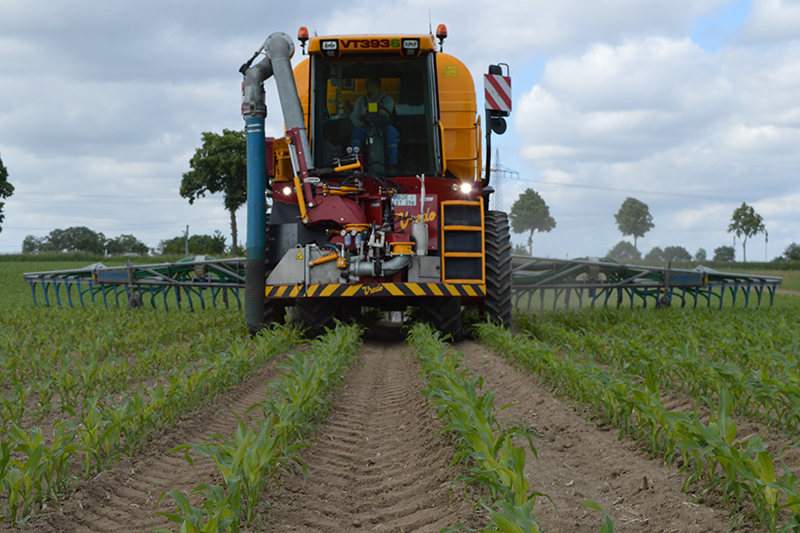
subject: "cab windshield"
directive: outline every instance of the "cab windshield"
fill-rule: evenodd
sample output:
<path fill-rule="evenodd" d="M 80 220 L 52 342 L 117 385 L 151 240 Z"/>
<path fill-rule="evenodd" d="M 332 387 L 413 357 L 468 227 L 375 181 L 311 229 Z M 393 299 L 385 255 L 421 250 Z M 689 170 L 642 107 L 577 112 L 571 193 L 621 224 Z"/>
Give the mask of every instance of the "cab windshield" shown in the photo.
<path fill-rule="evenodd" d="M 314 56 L 312 80 L 312 148 L 315 166 L 321 166 L 352 151 L 359 153 L 368 172 L 389 176 L 434 175 L 437 170 L 435 154 L 438 141 L 431 76 L 431 54 L 422 54 L 419 58 L 369 57 L 327 59 L 321 56 Z"/>

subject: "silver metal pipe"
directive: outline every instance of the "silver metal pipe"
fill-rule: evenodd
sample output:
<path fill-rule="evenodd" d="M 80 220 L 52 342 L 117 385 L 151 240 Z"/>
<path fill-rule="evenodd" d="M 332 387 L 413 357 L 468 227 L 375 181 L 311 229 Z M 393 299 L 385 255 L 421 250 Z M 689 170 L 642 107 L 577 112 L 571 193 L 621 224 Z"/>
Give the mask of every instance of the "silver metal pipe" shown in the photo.
<path fill-rule="evenodd" d="M 265 43 L 266 52 L 271 61 L 273 71 L 277 86 L 285 123 L 288 130 L 297 127 L 300 131 L 302 150 L 306 160 L 307 169 L 313 167 L 306 126 L 301 102 L 298 93 L 290 60 L 294 52 L 294 45 L 292 39 L 286 34 L 279 31 L 269 36 Z"/>
<path fill-rule="evenodd" d="M 273 73 L 271 62 L 269 58 L 265 57 L 262 61 L 247 70 L 244 76 L 243 97 L 243 114 L 245 118 L 265 118 L 267 114 L 267 110 L 264 95 L 263 82 L 271 77 Z"/>
<path fill-rule="evenodd" d="M 390 276 L 409 266 L 411 261 L 411 256 L 396 256 L 382 263 L 382 276 Z"/>

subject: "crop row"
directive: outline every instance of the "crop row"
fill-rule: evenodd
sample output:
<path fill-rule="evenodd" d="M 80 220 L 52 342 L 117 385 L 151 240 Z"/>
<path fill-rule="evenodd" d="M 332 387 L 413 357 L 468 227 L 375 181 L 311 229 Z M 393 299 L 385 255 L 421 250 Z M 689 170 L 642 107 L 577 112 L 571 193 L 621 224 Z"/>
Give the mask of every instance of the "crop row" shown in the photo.
<path fill-rule="evenodd" d="M 524 446 L 514 446 L 512 437 L 525 437 L 535 457 L 536 451 L 531 438 L 532 429 L 519 424 L 500 425 L 496 417 L 497 411 L 494 407 L 494 392 L 488 391 L 481 395 L 484 380 L 479 376 L 471 376 L 469 369 L 462 362 L 462 353 L 456 352 L 425 324 L 417 324 L 410 330 L 409 341 L 420 361 L 426 386 L 422 391 L 438 408 L 439 419 L 445 424 L 444 430 L 457 433 L 459 450 L 452 463 L 463 462 L 468 466 L 468 473 L 458 477 L 455 482 L 463 482 L 468 486 L 477 482 L 490 490 L 490 505 L 482 504 L 493 518 L 481 531 L 497 531 L 511 533 L 531 533 L 540 531 L 537 517 L 532 513 L 537 497 L 546 495 L 530 490 L 529 478 L 525 472 L 526 450 Z M 613 531 L 613 524 L 607 514 L 601 533 Z M 451 532 L 469 528 L 460 524 L 443 531 Z M 593 508 L 601 510 L 594 502 L 583 502 Z"/>
<path fill-rule="evenodd" d="M 697 413 L 671 411 L 662 406 L 659 382 L 652 366 L 646 368 L 644 379 L 635 379 L 602 367 L 590 359 L 575 357 L 569 353 L 562 356 L 545 344 L 529 340 L 521 335 L 515 336 L 492 325 L 484 324 L 476 328 L 479 337 L 497 353 L 547 379 L 555 389 L 592 408 L 625 434 L 648 446 L 652 452 L 661 454 L 670 465 L 680 460 L 681 471 L 686 472 L 685 489 L 695 481 L 705 480 L 704 492 L 714 488 L 720 489 L 726 502 L 731 504 L 737 521 L 745 518 L 746 495 L 755 507 L 750 514 L 771 531 L 789 532 L 800 525 L 800 493 L 795 475 L 782 463 L 783 474 L 777 479 L 773 463 L 779 456 L 769 454 L 761 437 L 736 440 L 736 421 L 731 417 L 734 400 L 726 387 L 718 389 L 717 402 L 711 396 L 703 399 L 712 413 L 706 424 Z M 786 522 L 779 526 L 778 522 L 785 507 L 790 511 Z"/>
<path fill-rule="evenodd" d="M 202 444 L 184 444 L 171 451 L 185 451 L 186 460 L 193 464 L 190 451 L 213 459 L 225 482 L 219 485 L 199 484 L 190 495 L 201 495 L 201 507 L 192 507 L 186 495 L 176 489 L 166 493 L 179 504 L 175 513 L 160 513 L 181 526 L 179 531 L 190 533 L 199 532 L 210 533 L 226 530 L 236 533 L 243 524 L 251 524 L 256 517 L 260 520 L 259 508 L 264 493 L 271 488 L 278 488 L 278 475 L 292 461 L 298 462 L 307 475 L 306 467 L 296 452 L 311 443 L 310 439 L 314 434 L 313 423 L 328 416 L 328 392 L 339 384 L 360 346 L 361 327 L 339 325 L 335 330 L 311 342 L 311 351 L 290 355 L 285 363 L 278 365 L 282 375 L 269 383 L 269 394 L 265 400 L 250 407 L 247 412 L 260 411 L 264 419 L 247 422 L 237 414 L 238 430 L 232 435 L 211 434 Z M 170 532 L 167 528 L 155 528 L 159 531 Z"/>
<path fill-rule="evenodd" d="M 144 449 L 153 433 L 175 425 L 180 418 L 201 403 L 212 401 L 231 386 L 247 377 L 253 370 L 299 343 L 301 335 L 293 328 L 279 328 L 264 333 L 251 341 L 239 340 L 222 353 L 215 350 L 202 354 L 194 364 L 185 363 L 165 374 L 151 386 L 146 387 L 140 382 L 116 397 L 96 395 L 83 400 L 82 406 L 61 405 L 73 418 L 58 420 L 54 426 L 53 438 L 46 438 L 41 427 L 22 428 L 17 422 L 11 422 L 0 452 L 0 497 L 3 519 L 16 523 L 27 518 L 36 507 L 41 508 L 46 500 L 57 500 L 74 480 L 71 468 L 76 458 L 82 462 L 82 473 L 85 478 L 116 463 L 122 456 Z"/>
<path fill-rule="evenodd" d="M 647 326 L 641 323 L 643 317 L 626 312 L 615 313 L 632 319 L 628 322 L 619 322 L 619 317 L 607 311 L 595 311 L 548 316 L 544 319 L 529 315 L 518 317 L 522 328 L 551 344 L 571 350 L 604 365 L 615 365 L 617 372 L 645 377 L 646 372 L 654 372 L 665 389 L 699 398 L 712 396 L 722 387 L 727 388 L 733 397 L 736 413 L 794 435 L 800 433 L 800 368 L 796 349 L 800 327 L 793 315 L 775 309 L 772 319 L 752 313 L 729 313 L 731 320 L 723 321 L 718 314 L 700 313 L 688 319 L 685 313 L 668 312 L 648 315 L 653 322 Z M 752 346 L 762 346 L 760 351 Z"/>
<path fill-rule="evenodd" d="M 20 383 L 30 386 L 41 380 L 45 380 L 71 363 L 79 364 L 91 359 L 103 364 L 107 359 L 117 365 L 126 365 L 125 370 L 132 371 L 155 368 L 159 370 L 171 367 L 176 356 L 191 361 L 193 350 L 186 350 L 187 346 L 203 349 L 204 345 L 220 344 L 222 336 L 229 332 L 242 329 L 240 315 L 233 312 L 208 310 L 201 315 L 177 312 L 167 314 L 157 311 L 131 312 L 127 310 L 83 309 L 37 309 L 9 308 L 0 315 L 0 388 L 4 389 Z"/>

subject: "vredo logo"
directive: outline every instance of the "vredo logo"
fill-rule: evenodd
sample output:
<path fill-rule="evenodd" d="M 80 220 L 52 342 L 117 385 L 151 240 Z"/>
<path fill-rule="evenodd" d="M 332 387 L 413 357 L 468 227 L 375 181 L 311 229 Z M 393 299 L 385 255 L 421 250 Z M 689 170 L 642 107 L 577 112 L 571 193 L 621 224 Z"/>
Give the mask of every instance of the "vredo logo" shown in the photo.
<path fill-rule="evenodd" d="M 380 292 L 384 290 L 383 286 L 379 285 L 377 286 L 372 286 L 364 285 L 363 287 L 363 291 L 365 295 L 372 295 Z"/>

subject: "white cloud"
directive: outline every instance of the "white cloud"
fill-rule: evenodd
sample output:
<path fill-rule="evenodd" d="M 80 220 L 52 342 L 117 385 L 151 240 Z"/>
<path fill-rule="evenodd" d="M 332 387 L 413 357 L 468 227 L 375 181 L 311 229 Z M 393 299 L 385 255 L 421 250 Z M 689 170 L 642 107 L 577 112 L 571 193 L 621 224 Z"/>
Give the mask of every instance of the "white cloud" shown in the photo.
<path fill-rule="evenodd" d="M 444 50 L 464 60 L 478 82 L 488 63 L 509 62 L 517 98 L 508 133 L 492 143 L 504 149 L 504 164 L 517 167 L 524 179 L 569 184 L 564 186 L 537 184 L 558 224 L 553 232 L 533 238 L 546 256 L 602 255 L 621 239 L 612 218 L 628 191 L 665 191 L 683 195 L 640 195 L 650 206 L 657 224 L 639 246 L 684 244 L 690 250 L 727 243 L 725 208 L 714 219 L 703 204 L 734 206 L 742 201 L 755 202 L 779 238 L 791 242 L 800 196 L 793 173 L 800 162 L 795 154 L 800 128 L 800 46 L 795 40 L 797 5 L 775 0 L 756 1 L 735 46 L 709 55 L 685 37 L 695 20 L 727 4 L 728 0 L 652 0 L 490 2 L 444 0 L 354 1 L 345 5 L 305 1 L 274 5 L 248 0 L 233 5 L 206 0 L 119 2 L 84 0 L 64 3 L 35 0 L 1 0 L 0 39 L 0 151 L 17 191 L 6 203 L 0 253 L 17 251 L 25 234 L 43 235 L 55 228 L 83 224 L 111 236 L 131 232 L 152 246 L 181 232 L 187 223 L 198 233 L 228 232 L 229 217 L 216 197 L 190 205 L 176 193 L 202 132 L 241 127 L 238 68 L 274 30 L 293 35 L 300 24 L 324 33 L 427 32 L 429 7 L 433 26 L 444 22 L 450 31 Z M 267 82 L 268 134 L 279 135 L 283 126 L 273 82 Z M 531 183 L 506 184 L 506 208 Z M 539 81 L 535 61 L 545 62 L 544 77 Z M 748 47 L 749 43 L 771 43 L 770 47 Z M 506 155 L 518 149 L 522 160 Z"/>
<path fill-rule="evenodd" d="M 753 0 L 751 12 L 745 21 L 737 36 L 736 42 L 747 45 L 767 44 L 790 40 L 800 39 L 800 3 L 794 0 Z"/>

